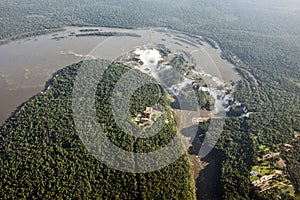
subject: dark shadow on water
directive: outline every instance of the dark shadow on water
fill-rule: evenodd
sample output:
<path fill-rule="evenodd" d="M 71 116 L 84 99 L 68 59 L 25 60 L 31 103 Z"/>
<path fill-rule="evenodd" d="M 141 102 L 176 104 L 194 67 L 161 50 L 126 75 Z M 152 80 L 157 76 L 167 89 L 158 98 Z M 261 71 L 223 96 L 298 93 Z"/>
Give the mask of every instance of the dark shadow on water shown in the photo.
<path fill-rule="evenodd" d="M 214 149 L 204 158 L 201 161 L 209 164 L 200 172 L 199 177 L 195 180 L 196 186 L 196 195 L 198 200 L 222 200 L 222 195 L 220 183 L 221 173 L 221 167 L 222 161 L 224 157 L 224 153 L 222 151 Z M 193 133 L 197 132 L 196 136 L 192 142 L 192 146 L 189 148 L 188 153 L 192 155 L 198 155 L 203 142 L 205 138 L 205 133 L 207 130 L 208 123 L 202 123 L 202 125 L 194 125 L 190 127 L 181 130 L 181 134 L 186 137 L 191 137 Z"/>
<path fill-rule="evenodd" d="M 220 200 L 222 199 L 222 195 L 220 182 L 221 174 L 221 165 L 222 161 L 220 157 L 222 158 L 222 152 L 215 150 L 213 150 L 208 156 L 201 160 L 209 164 L 201 171 L 201 172 L 199 176 L 196 180 L 196 195 L 198 200 Z"/>

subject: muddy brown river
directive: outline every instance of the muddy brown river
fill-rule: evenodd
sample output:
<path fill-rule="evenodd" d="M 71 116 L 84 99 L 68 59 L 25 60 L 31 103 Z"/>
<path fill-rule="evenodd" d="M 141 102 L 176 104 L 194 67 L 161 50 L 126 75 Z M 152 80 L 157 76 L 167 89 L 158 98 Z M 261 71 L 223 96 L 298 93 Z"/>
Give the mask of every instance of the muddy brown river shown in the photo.
<path fill-rule="evenodd" d="M 45 82 L 51 77 L 54 72 L 66 66 L 84 59 L 97 58 L 113 60 L 128 52 L 133 50 L 139 47 L 156 45 L 161 44 L 175 52 L 185 52 L 193 56 L 193 61 L 197 64 L 196 69 L 204 72 L 223 81 L 228 82 L 232 80 L 237 82 L 240 78 L 233 66 L 225 60 L 221 59 L 219 49 L 212 48 L 209 44 L 203 42 L 201 36 L 189 36 L 175 31 L 158 28 L 136 29 L 124 29 L 100 27 L 66 27 L 65 31 L 14 41 L 0 46 L 0 126 L 4 122 L 19 105 L 34 95 L 40 92 L 44 89 Z M 94 31 L 81 32 L 82 29 L 97 29 L 101 32 L 133 33 L 138 35 L 139 37 L 125 34 L 120 36 L 92 36 L 76 37 L 76 34 L 91 33 Z"/>

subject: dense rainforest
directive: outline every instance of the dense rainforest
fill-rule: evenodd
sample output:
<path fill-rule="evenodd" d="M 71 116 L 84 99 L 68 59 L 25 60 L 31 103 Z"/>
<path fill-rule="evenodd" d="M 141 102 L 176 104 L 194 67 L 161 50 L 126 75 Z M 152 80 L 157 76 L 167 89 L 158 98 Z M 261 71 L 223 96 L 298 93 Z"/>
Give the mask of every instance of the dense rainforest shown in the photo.
<path fill-rule="evenodd" d="M 4 40 L 35 35 L 72 25 L 110 26 L 132 28 L 137 27 L 160 26 L 203 36 L 215 40 L 223 51 L 223 57 L 235 64 L 243 79 L 238 85 L 235 94 L 235 98 L 245 105 L 251 114 L 249 119 L 242 119 L 231 117 L 227 119 L 223 135 L 211 156 L 215 156 L 220 164 L 221 177 L 219 185 L 221 189 L 223 199 L 276 199 L 280 195 L 285 198 L 290 198 L 275 189 L 263 194 L 258 193 L 251 185 L 249 176 L 252 166 L 258 165 L 258 158 L 261 144 L 275 150 L 274 145 L 289 143 L 295 147 L 288 152 L 284 151 L 281 152 L 288 165 L 288 173 L 297 192 L 300 192 L 299 138 L 295 138 L 295 134 L 300 131 L 300 85 L 300 25 L 299 1 L 295 0 L 284 1 L 274 0 L 253 1 L 247 0 L 236 1 L 232 0 L 219 1 L 215 0 L 187 0 L 183 1 L 175 0 L 171 2 L 166 0 L 141 1 L 123 0 L 106 1 L 82 0 L 70 1 L 22 0 L 5 0 L 0 2 L 0 38 Z M 5 175 L 14 180 L 10 176 L 18 176 L 17 172 Z M 35 162 L 31 165 L 27 165 L 22 167 L 33 166 Z M 53 188 L 63 188 L 58 185 Z M 36 127 L 33 123 L 30 127 Z"/>
<path fill-rule="evenodd" d="M 0 197 L 6 199 L 16 198 L 27 199 L 129 199 L 143 199 L 147 198 L 156 199 L 195 199 L 195 190 L 188 159 L 186 154 L 183 155 L 172 164 L 155 172 L 143 173 L 127 173 L 110 168 L 100 162 L 89 152 L 80 139 L 74 125 L 72 110 L 72 90 L 77 72 L 81 66 L 82 62 L 67 67 L 59 71 L 55 75 L 48 83 L 48 89 L 23 104 L 7 123 L 2 126 L 0 140 L 0 180 Z M 157 84 L 146 85 L 141 87 L 134 93 L 130 103 L 130 112 L 133 117 L 135 113 L 142 113 L 146 107 L 158 104 L 163 105 L 166 111 L 166 122 L 158 134 L 147 139 L 136 138 L 125 133 L 117 126 L 111 108 L 111 98 L 117 82 L 130 69 L 126 66 L 115 63 L 106 69 L 101 80 L 94 80 L 99 82 L 96 94 L 97 119 L 107 137 L 117 146 L 130 152 L 145 153 L 154 151 L 168 144 L 172 139 L 177 137 L 180 141 L 169 106 L 169 101 L 166 91 Z M 132 163 L 142 168 L 143 162 L 134 162 L 134 156 L 124 158 L 124 163 Z M 137 81 L 150 78 L 140 72 L 136 71 Z M 87 141 L 96 142 L 98 135 L 90 133 Z M 103 61 L 89 61 L 101 69 Z"/>

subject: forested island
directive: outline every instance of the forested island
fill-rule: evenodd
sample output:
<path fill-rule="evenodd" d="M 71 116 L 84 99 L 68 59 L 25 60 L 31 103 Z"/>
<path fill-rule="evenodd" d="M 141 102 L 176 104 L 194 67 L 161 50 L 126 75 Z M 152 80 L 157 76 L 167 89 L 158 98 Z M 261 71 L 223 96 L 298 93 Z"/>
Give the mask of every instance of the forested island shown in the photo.
<path fill-rule="evenodd" d="M 88 33 L 82 33 L 74 35 L 77 37 L 92 36 L 122 36 L 137 37 L 141 37 L 137 34 L 132 33 L 120 32 L 97 32 L 93 31 Z M 83 31 L 86 32 L 88 31 Z"/>

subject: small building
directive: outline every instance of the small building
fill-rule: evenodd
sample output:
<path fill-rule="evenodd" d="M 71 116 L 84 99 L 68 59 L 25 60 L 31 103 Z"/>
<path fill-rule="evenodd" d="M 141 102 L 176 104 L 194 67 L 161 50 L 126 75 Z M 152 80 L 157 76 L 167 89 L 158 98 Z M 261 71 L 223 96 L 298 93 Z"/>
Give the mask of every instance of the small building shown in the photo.
<path fill-rule="evenodd" d="M 255 171 L 252 171 L 251 173 L 251 177 L 252 175 L 253 177 L 259 175 L 259 172 Z"/>
<path fill-rule="evenodd" d="M 194 124 L 198 124 L 206 121 L 210 119 L 211 118 L 204 118 L 198 117 L 200 118 L 192 118 L 192 123 Z"/>
<path fill-rule="evenodd" d="M 141 122 L 141 114 L 138 114 L 136 118 L 135 119 L 136 122 Z"/>
<path fill-rule="evenodd" d="M 137 117 L 135 118 L 136 122 L 140 122 L 141 120 L 141 118 L 139 117 Z"/>
<path fill-rule="evenodd" d="M 284 144 L 285 147 L 289 148 L 293 148 L 293 145 L 288 144 Z"/>
<path fill-rule="evenodd" d="M 265 160 L 266 159 L 268 159 L 280 156 L 280 152 L 275 153 L 273 152 L 270 153 L 265 155 L 261 158 Z"/>
<path fill-rule="evenodd" d="M 143 112 L 146 114 L 151 114 L 153 112 L 153 108 L 151 107 L 146 107 L 146 110 Z"/>

